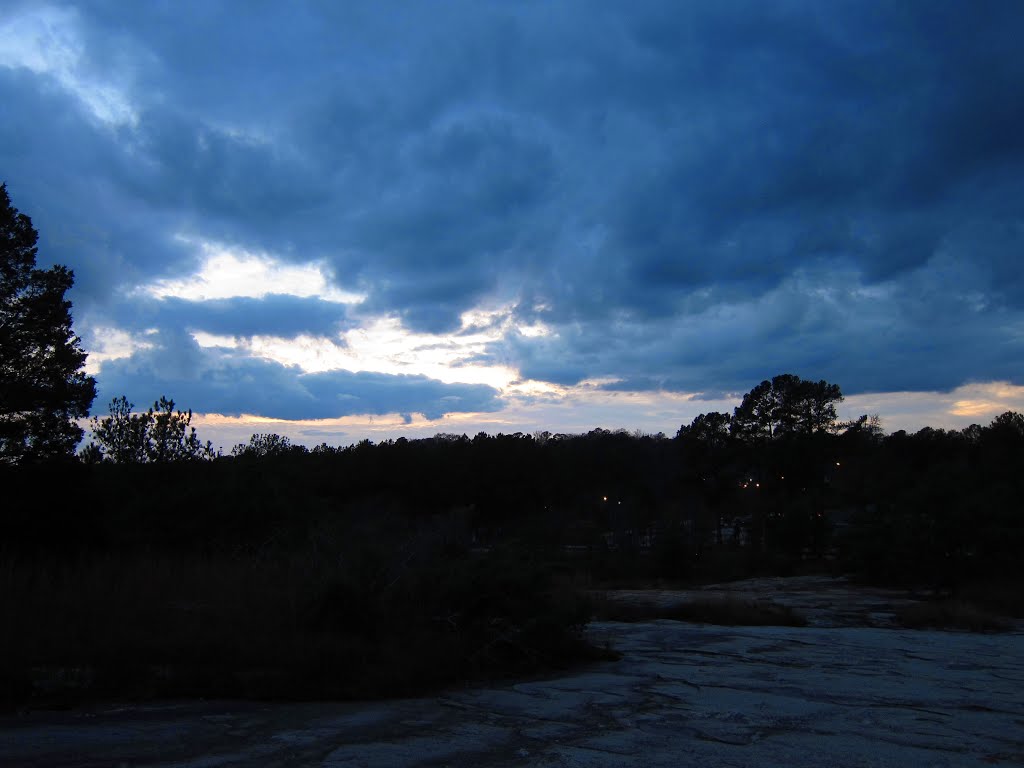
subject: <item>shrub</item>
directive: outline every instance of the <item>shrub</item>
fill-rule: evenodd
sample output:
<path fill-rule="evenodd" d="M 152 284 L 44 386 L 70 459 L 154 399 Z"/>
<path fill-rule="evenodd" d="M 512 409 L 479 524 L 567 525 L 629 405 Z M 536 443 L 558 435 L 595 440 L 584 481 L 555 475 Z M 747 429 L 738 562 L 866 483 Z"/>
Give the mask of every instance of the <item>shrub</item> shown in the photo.
<path fill-rule="evenodd" d="M 805 626 L 807 622 L 805 617 L 793 608 L 766 600 L 743 599 L 733 596 L 701 597 L 669 605 L 659 605 L 651 603 L 629 603 L 621 600 L 607 599 L 598 602 L 596 618 L 609 621 L 636 622 L 665 619 L 695 623 L 747 626 Z"/>
<path fill-rule="evenodd" d="M 968 602 L 998 615 L 1016 618 L 1024 618 L 1024 582 L 1012 579 L 1005 579 L 998 581 L 977 582 L 965 585 L 958 591 L 958 595 Z"/>
<path fill-rule="evenodd" d="M 1006 620 L 971 603 L 957 599 L 925 601 L 909 605 L 897 611 L 896 618 L 898 623 L 908 628 L 927 628 L 965 630 L 973 632 L 990 632 L 1007 631 L 1012 627 Z"/>
<path fill-rule="evenodd" d="M 435 527 L 411 528 L 406 541 L 381 536 L 375 524 L 316 539 L 316 546 L 256 554 L 92 555 L 73 560 L 8 559 L 0 561 L 0 609 L 9 630 L 0 635 L 0 706 L 61 706 L 100 697 L 204 696 L 301 699 L 402 696 L 464 682 L 536 672 L 596 658 L 581 632 L 591 612 L 582 595 L 556 586 L 544 565 L 507 553 L 479 557 L 451 552 Z M 385 523 L 399 532 L 402 524 L 392 518 Z"/>

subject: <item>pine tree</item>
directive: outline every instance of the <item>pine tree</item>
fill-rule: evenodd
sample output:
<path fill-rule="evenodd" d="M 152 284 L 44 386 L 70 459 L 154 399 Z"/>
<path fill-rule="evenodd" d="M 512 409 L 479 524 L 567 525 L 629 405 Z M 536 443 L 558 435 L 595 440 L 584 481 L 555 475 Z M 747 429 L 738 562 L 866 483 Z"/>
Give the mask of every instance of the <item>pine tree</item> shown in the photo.
<path fill-rule="evenodd" d="M 124 395 L 111 401 L 107 418 L 93 417 L 90 428 L 95 440 L 83 450 L 82 459 L 88 463 L 107 461 L 118 463 L 162 463 L 176 461 L 211 460 L 219 455 L 210 442 L 202 443 L 197 436 L 195 428 L 191 427 L 192 411 L 176 411 L 174 401 L 162 396 L 147 412 L 132 413 L 133 406 Z"/>
<path fill-rule="evenodd" d="M 748 442 L 760 442 L 786 435 L 795 434 L 806 435 L 821 432 L 833 432 L 838 428 L 836 404 L 844 400 L 840 387 L 823 380 L 818 381 L 804 380 L 794 374 L 780 374 L 770 380 L 764 380 L 745 395 L 740 405 L 735 408 L 731 428 L 733 434 Z"/>
<path fill-rule="evenodd" d="M 83 431 L 74 420 L 87 415 L 96 394 L 96 382 L 83 371 L 86 355 L 72 329 L 71 304 L 64 296 L 73 284 L 73 272 L 65 266 L 57 265 L 47 269 L 36 268 L 38 234 L 32 226 L 31 219 L 13 208 L 4 183 L 0 188 L 0 464 L 16 464 L 28 460 L 40 460 L 73 455 Z"/>

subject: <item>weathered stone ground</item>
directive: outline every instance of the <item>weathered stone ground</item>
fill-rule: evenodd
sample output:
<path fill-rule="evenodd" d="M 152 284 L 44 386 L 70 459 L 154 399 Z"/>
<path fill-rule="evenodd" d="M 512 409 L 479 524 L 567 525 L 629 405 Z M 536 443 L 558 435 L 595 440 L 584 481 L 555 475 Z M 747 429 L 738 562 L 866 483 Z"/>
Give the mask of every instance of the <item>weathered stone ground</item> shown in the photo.
<path fill-rule="evenodd" d="M 554 678 L 449 692 L 435 697 L 390 702 L 278 704 L 234 702 L 184 702 L 20 715 L 0 719 L 0 766 L 186 766 L 193 768 L 232 766 L 803 766 L 953 766 L 1024 765 L 1024 631 L 995 635 L 892 629 L 892 607 L 908 597 L 897 593 L 856 588 L 839 579 L 801 578 L 754 580 L 713 588 L 787 603 L 808 613 L 808 628 L 698 626 L 664 621 L 633 624 L 597 623 L 590 628 L 596 640 L 612 642 L 624 658 Z M 621 599 L 675 601 L 682 592 L 617 593 Z"/>

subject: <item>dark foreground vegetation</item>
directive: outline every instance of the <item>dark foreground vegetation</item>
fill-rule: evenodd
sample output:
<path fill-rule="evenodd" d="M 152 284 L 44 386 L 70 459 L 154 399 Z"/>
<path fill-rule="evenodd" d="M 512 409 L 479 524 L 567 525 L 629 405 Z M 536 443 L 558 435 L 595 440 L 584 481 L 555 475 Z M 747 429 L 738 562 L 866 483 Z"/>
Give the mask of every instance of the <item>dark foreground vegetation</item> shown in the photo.
<path fill-rule="evenodd" d="M 958 630 L 965 630 L 975 632 L 996 632 L 1005 631 L 1011 628 L 1010 622 L 1004 617 L 985 609 L 973 602 L 955 598 L 946 598 L 925 601 L 907 606 L 897 612 L 897 621 L 907 627 Z"/>
<path fill-rule="evenodd" d="M 246 525 L 243 509 L 217 521 L 209 509 L 179 516 L 172 534 L 139 508 L 97 505 L 88 516 L 94 524 L 104 517 L 114 529 L 84 527 L 74 542 L 36 530 L 33 541 L 41 545 L 5 552 L 0 573 L 0 612 L 9 622 L 0 642 L 0 680 L 6 705 L 61 706 L 96 698 L 191 696 L 300 699 L 392 696 L 561 667 L 608 655 L 585 644 L 581 631 L 591 615 L 586 598 L 531 552 L 511 546 L 482 556 L 468 551 L 457 528 L 448 519 L 415 517 L 399 512 L 297 515 L 293 521 L 232 531 L 228 528 Z M 135 478 L 171 504 L 190 501 L 170 479 L 143 471 Z M 276 510 L 284 517 L 297 511 L 285 503 Z M 57 517 L 43 521 L 46 526 L 64 521 Z"/>

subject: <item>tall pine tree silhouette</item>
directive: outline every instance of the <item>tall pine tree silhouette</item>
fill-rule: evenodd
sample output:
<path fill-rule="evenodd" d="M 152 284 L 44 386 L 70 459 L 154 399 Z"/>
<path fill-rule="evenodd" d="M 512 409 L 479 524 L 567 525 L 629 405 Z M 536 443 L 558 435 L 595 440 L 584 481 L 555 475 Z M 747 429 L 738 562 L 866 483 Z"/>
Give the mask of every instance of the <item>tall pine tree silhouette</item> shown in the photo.
<path fill-rule="evenodd" d="M 87 356 L 81 348 L 81 341 L 72 330 L 71 304 L 64 296 L 73 284 L 73 271 L 61 265 L 39 270 L 36 265 L 38 235 L 29 218 L 12 206 L 5 183 L 0 188 L 0 464 L 12 464 L 74 455 L 75 448 L 84 433 L 74 419 L 87 415 L 96 393 L 96 382 L 82 370 Z"/>

